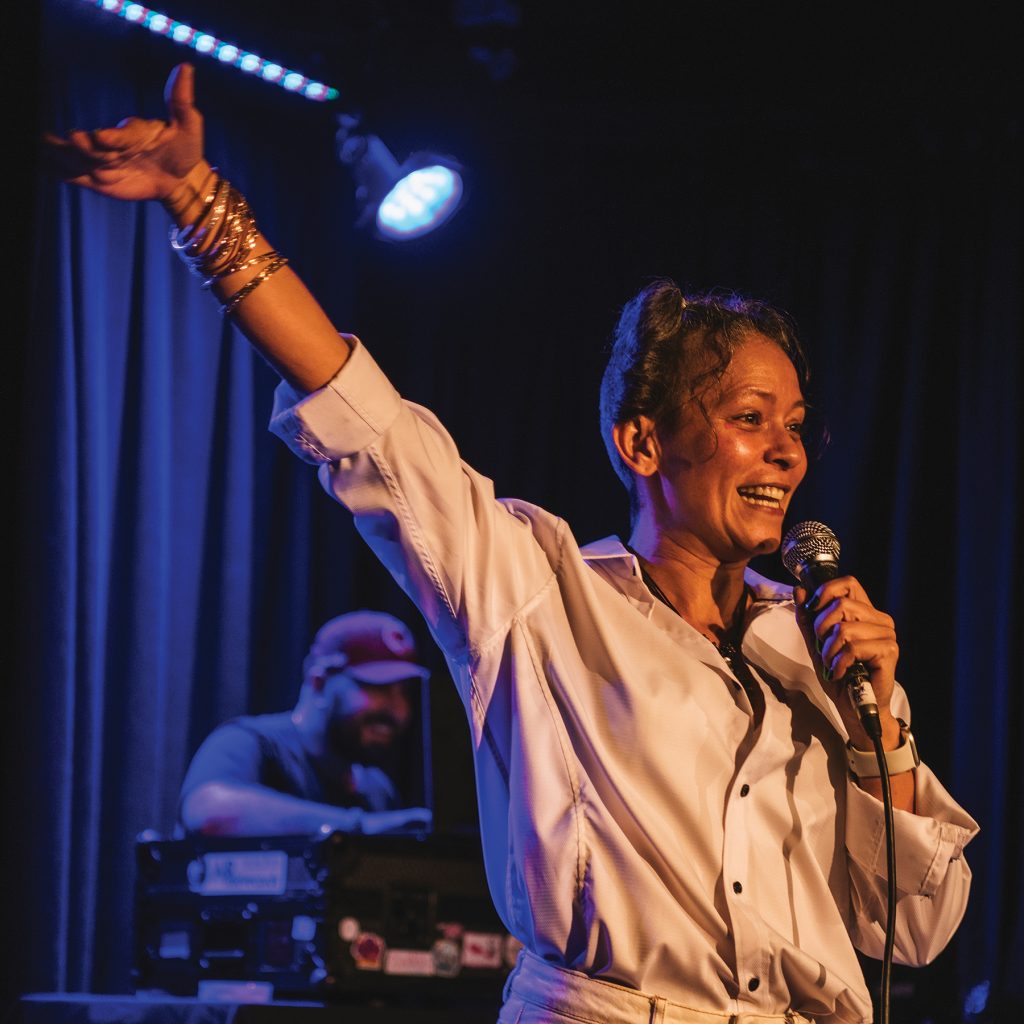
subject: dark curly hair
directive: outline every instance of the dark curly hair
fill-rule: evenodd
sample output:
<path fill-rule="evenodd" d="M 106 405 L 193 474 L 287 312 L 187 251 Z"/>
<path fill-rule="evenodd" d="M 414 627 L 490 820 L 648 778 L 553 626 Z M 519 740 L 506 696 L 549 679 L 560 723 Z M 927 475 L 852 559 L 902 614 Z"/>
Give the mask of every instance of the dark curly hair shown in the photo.
<path fill-rule="evenodd" d="M 623 307 L 612 341 L 611 353 L 603 375 L 600 394 L 600 416 L 602 436 L 614 469 L 630 493 L 631 519 L 635 519 L 638 509 L 635 479 L 618 454 L 612 435 L 613 426 L 643 414 L 665 429 L 673 429 L 685 404 L 695 400 L 705 418 L 704 394 L 723 376 L 744 337 L 755 331 L 776 342 L 791 361 L 806 395 L 810 372 L 793 322 L 786 314 L 763 302 L 746 298 L 734 293 L 716 291 L 685 297 L 673 280 L 659 279 L 645 287 Z"/>

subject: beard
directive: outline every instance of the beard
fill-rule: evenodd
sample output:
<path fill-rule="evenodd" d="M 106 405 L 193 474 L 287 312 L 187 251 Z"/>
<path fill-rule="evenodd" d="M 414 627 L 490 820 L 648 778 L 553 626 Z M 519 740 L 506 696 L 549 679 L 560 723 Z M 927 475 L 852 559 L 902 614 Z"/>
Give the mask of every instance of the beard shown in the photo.
<path fill-rule="evenodd" d="M 331 753 L 342 758 L 347 762 L 385 768 L 394 761 L 402 728 L 396 718 L 386 711 L 373 711 L 346 717 L 337 715 L 332 718 L 327 731 L 328 748 Z"/>

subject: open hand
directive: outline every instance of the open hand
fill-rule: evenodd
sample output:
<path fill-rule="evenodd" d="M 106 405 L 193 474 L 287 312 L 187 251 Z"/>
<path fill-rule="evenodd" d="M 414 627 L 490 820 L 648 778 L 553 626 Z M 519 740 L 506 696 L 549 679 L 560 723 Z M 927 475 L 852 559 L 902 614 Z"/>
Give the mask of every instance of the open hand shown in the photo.
<path fill-rule="evenodd" d="M 165 88 L 168 118 L 164 121 L 128 117 L 115 127 L 71 132 L 64 138 L 47 132 L 44 136 L 44 154 L 53 172 L 63 180 L 123 200 L 167 200 L 203 157 L 203 118 L 194 105 L 194 68 L 187 62 L 173 68 Z"/>

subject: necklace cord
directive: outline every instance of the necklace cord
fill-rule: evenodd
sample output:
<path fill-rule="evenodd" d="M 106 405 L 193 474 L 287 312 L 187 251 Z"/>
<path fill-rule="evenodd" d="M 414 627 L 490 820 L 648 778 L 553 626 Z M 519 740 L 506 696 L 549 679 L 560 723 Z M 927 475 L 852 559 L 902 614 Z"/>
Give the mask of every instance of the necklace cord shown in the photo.
<path fill-rule="evenodd" d="M 740 645 L 737 641 L 742 634 L 742 626 L 748 593 L 746 585 L 740 607 L 740 612 L 732 626 L 724 630 L 721 637 L 712 636 L 703 630 L 699 631 L 711 642 L 720 649 L 727 646 L 738 654 L 740 653 Z M 631 546 L 624 544 L 625 549 L 631 553 L 637 560 L 641 575 L 643 581 L 653 595 L 684 621 L 688 621 L 670 600 L 654 579 L 646 567 L 643 559 Z"/>

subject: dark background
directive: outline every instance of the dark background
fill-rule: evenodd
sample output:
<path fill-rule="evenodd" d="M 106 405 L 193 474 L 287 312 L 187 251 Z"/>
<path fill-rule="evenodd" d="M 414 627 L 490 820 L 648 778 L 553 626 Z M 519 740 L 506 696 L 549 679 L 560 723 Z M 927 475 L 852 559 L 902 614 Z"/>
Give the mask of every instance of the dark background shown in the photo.
<path fill-rule="evenodd" d="M 1020 630 L 1021 64 L 1010 4 L 940 17 L 934 9 L 726 3 L 628 5 L 610 13 L 591 4 L 183 2 L 164 12 L 338 87 L 341 100 L 318 105 L 185 50 L 78 0 L 46 0 L 32 29 L 38 65 L 8 88 L 33 130 L 102 126 L 126 115 L 162 116 L 162 82 L 178 60 L 193 59 L 211 159 L 249 196 L 267 234 L 304 277 L 340 328 L 360 334 L 404 395 L 437 411 L 472 464 L 492 475 L 498 489 L 559 511 L 582 543 L 626 528 L 626 502 L 597 435 L 597 388 L 608 338 L 622 303 L 654 276 L 672 276 L 691 291 L 721 285 L 773 301 L 796 317 L 812 360 L 812 398 L 829 422 L 833 441 L 796 498 L 791 518 L 822 518 L 838 532 L 845 561 L 900 626 L 901 666 L 923 755 L 983 828 L 967 852 L 976 876 L 971 905 L 957 938 L 933 966 L 896 972 L 904 1021 L 1019 1020 L 1013 982 L 1022 964 L 1020 697 L 1013 657 Z M 26 323 L 8 343 L 13 374 L 16 604 L 3 797 L 9 887 L 5 995 L 44 990 L 120 992 L 129 986 L 131 840 L 142 828 L 170 829 L 178 783 L 192 750 L 215 723 L 237 712 L 279 710 L 293 703 L 302 652 L 322 619 L 353 607 L 382 607 L 408 620 L 436 674 L 431 690 L 437 827 L 455 832 L 477 826 L 468 734 L 443 665 L 416 611 L 361 546 L 345 514 L 320 491 L 314 476 L 265 431 L 275 380 L 167 252 L 164 214 L 72 193 L 36 172 L 32 157 L 16 161 L 30 179 L 8 201 L 32 226 L 15 279 Z M 398 156 L 426 147 L 455 155 L 468 168 L 468 204 L 442 233 L 399 247 L 356 231 L 351 178 L 334 156 L 335 115 L 356 111 Z M 756 567 L 784 579 L 776 558 Z"/>

